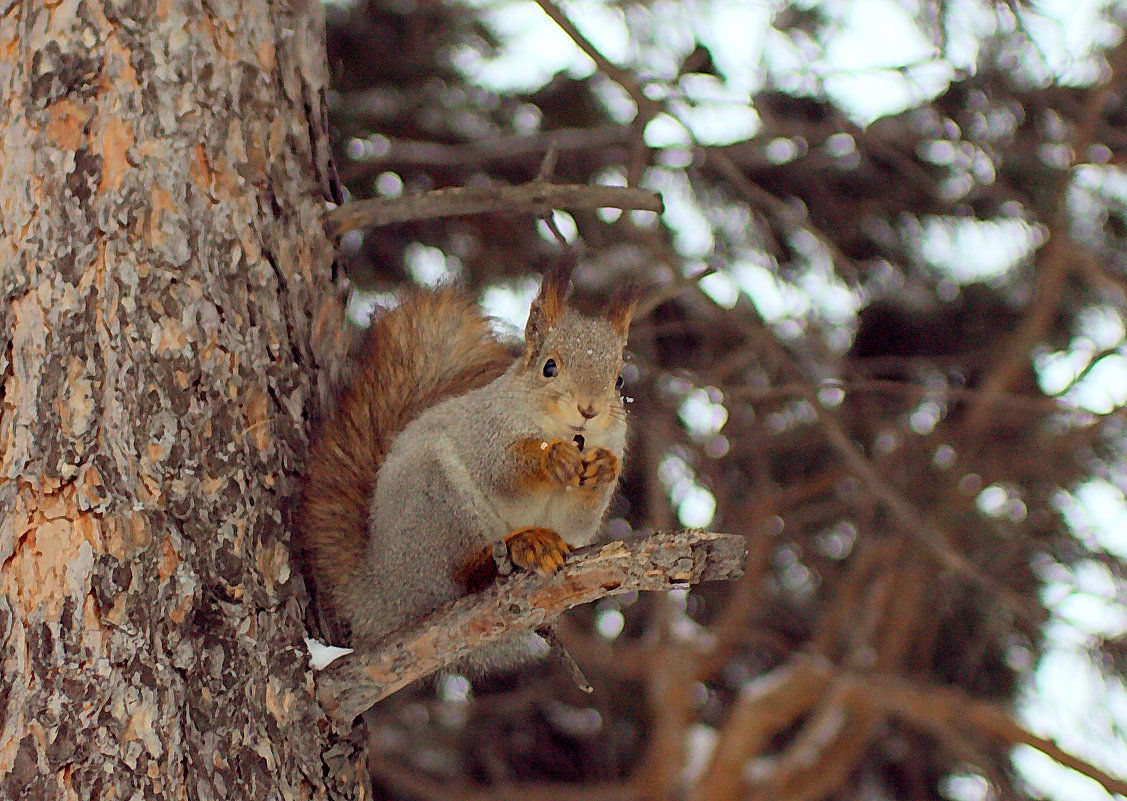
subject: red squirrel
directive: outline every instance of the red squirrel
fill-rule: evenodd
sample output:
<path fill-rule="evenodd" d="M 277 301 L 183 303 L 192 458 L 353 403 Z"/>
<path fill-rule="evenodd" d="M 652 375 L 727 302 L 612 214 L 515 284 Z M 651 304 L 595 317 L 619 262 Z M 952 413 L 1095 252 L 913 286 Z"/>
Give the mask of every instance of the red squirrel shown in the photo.
<path fill-rule="evenodd" d="M 489 321 L 466 293 L 451 288 L 410 293 L 399 306 L 381 315 L 364 334 L 355 372 L 314 442 L 299 526 L 320 590 L 351 629 L 354 644 L 364 647 L 478 587 L 481 575 L 492 566 L 492 544 L 503 541 L 515 566 L 548 574 L 560 568 L 569 550 L 593 541 L 619 478 L 626 439 L 626 414 L 620 392 L 622 357 L 634 304 L 632 291 L 619 292 L 599 317 L 582 314 L 567 302 L 570 267 L 561 265 L 546 276 L 530 311 L 523 350 L 517 358 L 493 333 Z M 520 664 L 544 650 L 530 633 L 511 636 L 468 657 L 461 666 L 477 672 Z"/>

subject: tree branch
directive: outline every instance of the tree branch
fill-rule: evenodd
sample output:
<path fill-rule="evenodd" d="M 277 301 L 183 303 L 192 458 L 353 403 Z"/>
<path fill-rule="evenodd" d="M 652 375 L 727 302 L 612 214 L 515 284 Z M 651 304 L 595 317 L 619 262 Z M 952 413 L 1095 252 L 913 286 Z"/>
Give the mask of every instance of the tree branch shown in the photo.
<path fill-rule="evenodd" d="M 644 88 L 631 71 L 612 62 L 585 36 L 556 4 L 547 0 L 534 0 L 541 8 L 572 40 L 580 50 L 594 61 L 599 71 L 616 83 L 628 93 L 637 105 L 640 116 L 649 119 L 660 109 L 660 104 L 646 96 Z"/>
<path fill-rule="evenodd" d="M 660 591 L 710 580 L 738 578 L 745 560 L 746 542 L 742 535 L 685 530 L 656 533 L 648 537 L 615 541 L 574 551 L 561 571 L 550 578 L 523 572 L 447 606 L 405 631 L 394 635 L 372 651 L 356 652 L 335 662 L 318 676 L 318 697 L 338 733 L 347 731 L 355 717 L 378 701 L 414 681 L 446 667 L 473 650 L 517 630 L 536 630 L 551 622 L 565 610 L 606 597 L 633 591 Z"/>
<path fill-rule="evenodd" d="M 746 795 L 745 768 L 752 759 L 763 755 L 773 737 L 811 709 L 823 695 L 832 675 L 830 664 L 819 658 L 801 654 L 744 686 L 731 708 L 717 738 L 717 744 L 704 771 L 689 797 L 693 801 L 733 801 Z"/>
<path fill-rule="evenodd" d="M 857 675 L 849 677 L 852 689 L 868 702 L 925 730 L 942 725 L 958 730 L 973 730 L 1011 746 L 1026 745 L 1039 751 L 1064 766 L 1072 769 L 1096 781 L 1110 794 L 1127 795 L 1127 781 L 1112 775 L 1091 763 L 1063 749 L 1052 739 L 1035 735 L 1018 722 L 1008 711 L 998 704 L 974 698 L 956 687 L 919 685 L 894 676 Z"/>
<path fill-rule="evenodd" d="M 379 226 L 402 222 L 494 212 L 543 214 L 553 209 L 585 209 L 606 207 L 633 210 L 664 211 L 659 193 L 636 188 L 578 184 L 554 184 L 540 179 L 516 186 L 479 186 L 447 188 L 393 198 L 377 198 L 347 203 L 327 213 L 325 217 L 326 230 L 333 237 L 358 228 Z"/>
<path fill-rule="evenodd" d="M 564 128 L 527 135 L 501 136 L 450 144 L 385 137 L 380 139 L 376 154 L 363 156 L 349 161 L 341 168 L 341 178 L 347 182 L 366 180 L 383 169 L 457 169 L 521 165 L 530 161 L 538 162 L 544 152 L 553 146 L 561 153 L 605 150 L 628 144 L 631 134 L 629 127 L 622 125 L 606 125 L 594 128 Z"/>
<path fill-rule="evenodd" d="M 841 458 L 848 469 L 891 514 L 903 531 L 913 538 L 933 560 L 998 601 L 1016 616 L 1038 626 L 1044 621 L 1045 613 L 1043 609 L 976 567 L 956 549 L 952 536 L 936 522 L 934 516 L 920 510 L 891 483 L 886 480 L 878 469 L 854 442 L 839 420 L 819 399 L 814 385 L 805 379 L 800 368 L 770 332 L 763 321 L 757 318 L 755 323 L 738 322 L 738 328 L 756 347 L 758 352 L 768 357 L 795 389 L 795 395 L 805 400 L 815 412 L 817 421 L 829 443 Z"/>
<path fill-rule="evenodd" d="M 643 132 L 647 124 L 664 109 L 664 102 L 647 97 L 644 85 L 639 81 L 633 72 L 614 63 L 604 56 L 555 3 L 548 0 L 534 0 L 549 17 L 569 36 L 579 49 L 594 61 L 599 71 L 629 94 L 638 109 L 631 126 L 632 133 L 627 166 L 627 184 L 634 187 L 640 180 L 644 166 L 649 163 Z"/>
<path fill-rule="evenodd" d="M 1109 67 L 1105 81 L 1090 89 L 1071 145 L 1072 158 L 1056 189 L 1056 207 L 1048 227 L 1048 238 L 1038 255 L 1033 299 L 1025 318 L 1011 337 L 983 383 L 979 400 L 970 409 L 965 427 L 967 441 L 989 441 L 978 437 L 996 412 L 996 402 L 1012 384 L 1028 363 L 1032 349 L 1044 337 L 1063 298 L 1067 278 L 1078 262 L 1073 253 L 1075 244 L 1071 236 L 1071 221 L 1067 204 L 1067 192 L 1078 165 L 1085 163 L 1108 100 L 1120 87 L 1127 68 L 1127 35 L 1106 55 Z"/>

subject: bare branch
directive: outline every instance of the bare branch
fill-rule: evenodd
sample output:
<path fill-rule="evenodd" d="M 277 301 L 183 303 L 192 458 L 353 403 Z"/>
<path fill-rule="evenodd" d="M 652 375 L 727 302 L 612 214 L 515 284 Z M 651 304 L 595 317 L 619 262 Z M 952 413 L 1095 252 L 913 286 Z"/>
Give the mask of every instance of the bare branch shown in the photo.
<path fill-rule="evenodd" d="M 894 379 L 858 379 L 834 382 L 832 386 L 847 394 L 857 395 L 864 393 L 899 396 L 914 400 L 930 397 L 942 400 L 973 400 L 981 396 L 981 389 L 946 386 L 939 389 L 920 383 Z M 809 388 L 808 384 L 798 382 L 781 384 L 763 388 L 741 386 L 723 387 L 726 395 L 753 403 L 761 403 L 802 396 Z M 1002 393 L 995 401 L 999 406 L 1018 411 L 1075 413 L 1090 416 L 1094 414 L 1086 411 L 1070 409 L 1052 397 L 1014 393 Z M 1092 361 L 1085 370 L 1090 370 L 1096 360 L 1117 351 L 1114 347 L 1093 357 Z"/>
<path fill-rule="evenodd" d="M 341 178 L 347 182 L 366 180 L 383 169 L 461 169 L 518 165 L 540 156 L 552 145 L 561 153 L 610 150 L 619 150 L 630 141 L 631 129 L 621 125 L 607 125 L 595 128 L 564 128 L 528 135 L 501 136 L 453 144 L 392 138 L 381 138 L 377 153 L 346 162 L 341 168 Z"/>
<path fill-rule="evenodd" d="M 848 697 L 847 705 L 859 709 L 879 710 L 917 728 L 941 734 L 952 731 L 971 731 L 1009 745 L 1026 745 L 1099 783 L 1108 793 L 1127 795 L 1127 782 L 1061 748 L 1054 740 L 1031 733 L 999 704 L 975 698 L 953 686 L 926 685 L 894 675 L 868 672 L 839 671 L 829 662 L 803 655 L 795 658 L 748 686 L 738 699 L 722 729 L 718 748 L 690 798 L 720 801 L 743 797 L 741 767 L 762 750 L 771 735 L 811 708 L 834 681 Z"/>
<path fill-rule="evenodd" d="M 1026 745 L 1039 751 L 1057 762 L 1094 780 L 1111 794 L 1127 795 L 1127 782 L 1063 749 L 1053 740 L 1033 734 L 1023 726 L 1007 711 L 997 704 L 974 698 L 955 687 L 919 685 L 893 676 L 858 676 L 850 677 L 851 689 L 868 702 L 926 731 L 940 725 L 956 729 L 972 730 L 1009 745 Z"/>
<path fill-rule="evenodd" d="M 800 655 L 746 686 L 733 706 L 717 740 L 718 744 L 708 765 L 689 797 L 694 801 L 733 801 L 744 796 L 746 787 L 744 768 L 750 760 L 762 754 L 775 734 L 789 726 L 813 707 L 824 692 L 833 672 L 827 662 L 805 655 Z"/>
<path fill-rule="evenodd" d="M 569 36 L 579 49 L 594 61 L 600 72 L 627 92 L 636 105 L 637 113 L 631 125 L 631 137 L 627 168 L 627 181 L 629 186 L 636 186 L 641 176 L 643 167 L 648 161 L 647 150 L 643 134 L 644 128 L 664 107 L 664 103 L 650 98 L 646 93 L 645 87 L 636 77 L 633 72 L 610 61 L 572 22 L 557 5 L 549 0 L 534 0 L 544 12 Z"/>
<path fill-rule="evenodd" d="M 659 193 L 635 188 L 577 184 L 556 184 L 535 180 L 518 186 L 481 186 L 447 188 L 393 198 L 378 198 L 348 203 L 329 212 L 325 217 L 326 231 L 334 236 L 359 228 L 380 226 L 395 223 L 492 212 L 544 214 L 552 209 L 586 209 L 606 207 L 633 210 L 664 211 Z"/>
<path fill-rule="evenodd" d="M 648 120 L 660 109 L 660 104 L 646 96 L 644 88 L 632 72 L 613 63 L 590 42 L 561 10 L 556 4 L 547 0 L 534 0 L 540 7 L 573 41 L 584 53 L 594 61 L 599 71 L 623 88 L 631 97 L 637 105 L 640 116 Z"/>
<path fill-rule="evenodd" d="M 1062 300 L 1067 277 L 1081 262 L 1074 255 L 1075 244 L 1070 235 L 1070 225 L 1066 196 L 1076 166 L 1085 162 L 1108 100 L 1121 84 L 1127 65 L 1127 36 L 1107 55 L 1109 69 L 1105 82 L 1092 88 L 1086 102 L 1073 139 L 1071 164 L 1057 188 L 1057 208 L 1049 226 L 1048 239 L 1038 255 L 1034 297 L 1026 316 L 1003 350 L 983 384 L 979 401 L 972 406 L 966 424 L 967 439 L 972 440 L 986 427 L 995 411 L 995 402 L 1014 382 L 1028 361 L 1031 350 L 1046 333 Z"/>
<path fill-rule="evenodd" d="M 698 145 L 697 152 L 752 205 L 765 209 L 784 225 L 800 228 L 810 234 L 824 247 L 836 266 L 844 273 L 848 272 L 847 266 L 849 261 L 829 235 L 820 229 L 805 215 L 750 180 L 724 149 L 715 147 L 706 147 Z"/>
<path fill-rule="evenodd" d="M 1043 621 L 1046 613 L 1033 603 L 992 577 L 978 569 L 957 550 L 950 534 L 939 526 L 933 517 L 920 510 L 896 488 L 885 479 L 849 436 L 838 420 L 821 405 L 815 392 L 811 390 L 805 398 L 817 412 L 819 422 L 830 444 L 842 458 L 849 469 L 869 490 L 873 497 L 880 501 L 906 533 L 913 537 L 937 563 L 989 594 L 1015 615 L 1036 624 Z"/>
<path fill-rule="evenodd" d="M 882 716 L 875 710 L 852 708 L 849 704 L 849 689 L 844 682 L 832 681 L 817 705 L 810 712 L 791 741 L 762 778 L 750 782 L 749 792 L 742 797 L 750 801 L 765 801 L 782 798 L 792 801 L 822 801 L 842 791 L 846 782 L 871 745 L 882 723 Z"/>
<path fill-rule="evenodd" d="M 374 754 L 370 760 L 378 779 L 403 795 L 428 801 L 535 801 L 639 801 L 641 794 L 631 785 L 611 782 L 587 783 L 501 783 L 485 786 L 462 782 L 446 782 L 429 778 L 415 767 L 401 762 L 386 754 Z"/>
<path fill-rule="evenodd" d="M 406 631 L 389 638 L 377 650 L 353 653 L 335 663 L 318 676 L 318 696 L 338 732 L 348 730 L 354 718 L 379 700 L 414 681 L 443 668 L 477 648 L 517 630 L 536 630 L 548 624 L 565 610 L 606 597 L 633 591 L 665 590 L 709 580 L 738 578 L 745 560 L 746 542 L 742 535 L 685 530 L 656 533 L 648 537 L 615 541 L 574 551 L 561 571 L 550 578 L 524 572 L 447 606 Z"/>
<path fill-rule="evenodd" d="M 1042 623 L 1046 613 L 1035 604 L 977 568 L 956 549 L 952 536 L 937 523 L 934 517 L 920 510 L 891 483 L 886 480 L 877 468 L 853 441 L 837 417 L 821 403 L 814 385 L 804 379 L 800 369 L 787 352 L 760 320 L 754 325 L 740 322 L 739 329 L 758 349 L 760 353 L 773 361 L 795 389 L 795 394 L 805 400 L 816 414 L 818 422 L 829 443 L 839 455 L 848 469 L 891 514 L 902 530 L 913 538 L 931 558 L 944 568 L 984 591 L 1015 615 L 1036 625 Z"/>

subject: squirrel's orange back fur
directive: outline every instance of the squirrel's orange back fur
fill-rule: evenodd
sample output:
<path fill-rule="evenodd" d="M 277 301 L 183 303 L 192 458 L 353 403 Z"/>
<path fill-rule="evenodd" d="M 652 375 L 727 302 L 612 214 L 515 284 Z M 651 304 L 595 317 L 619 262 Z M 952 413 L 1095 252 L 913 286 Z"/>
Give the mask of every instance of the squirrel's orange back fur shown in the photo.
<path fill-rule="evenodd" d="M 488 384 L 506 371 L 515 355 L 493 335 L 488 321 L 467 294 L 453 289 L 410 293 L 400 306 L 378 317 L 363 335 L 356 370 L 341 393 L 335 412 L 324 422 L 311 451 L 308 481 L 300 513 L 300 529 L 322 594 L 328 592 L 334 608 L 341 609 L 341 594 L 365 563 L 369 537 L 367 524 L 377 472 L 396 436 L 424 410 L 445 399 Z"/>

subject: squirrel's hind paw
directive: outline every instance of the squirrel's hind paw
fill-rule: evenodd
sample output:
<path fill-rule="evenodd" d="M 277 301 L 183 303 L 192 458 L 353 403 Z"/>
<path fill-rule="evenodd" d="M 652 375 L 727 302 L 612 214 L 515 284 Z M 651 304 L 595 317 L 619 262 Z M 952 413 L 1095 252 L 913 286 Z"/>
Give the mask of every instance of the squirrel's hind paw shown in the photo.
<path fill-rule="evenodd" d="M 546 574 L 554 573 L 561 568 L 571 548 L 554 530 L 540 527 L 529 527 L 516 530 L 504 538 L 513 563 L 524 569 Z"/>

